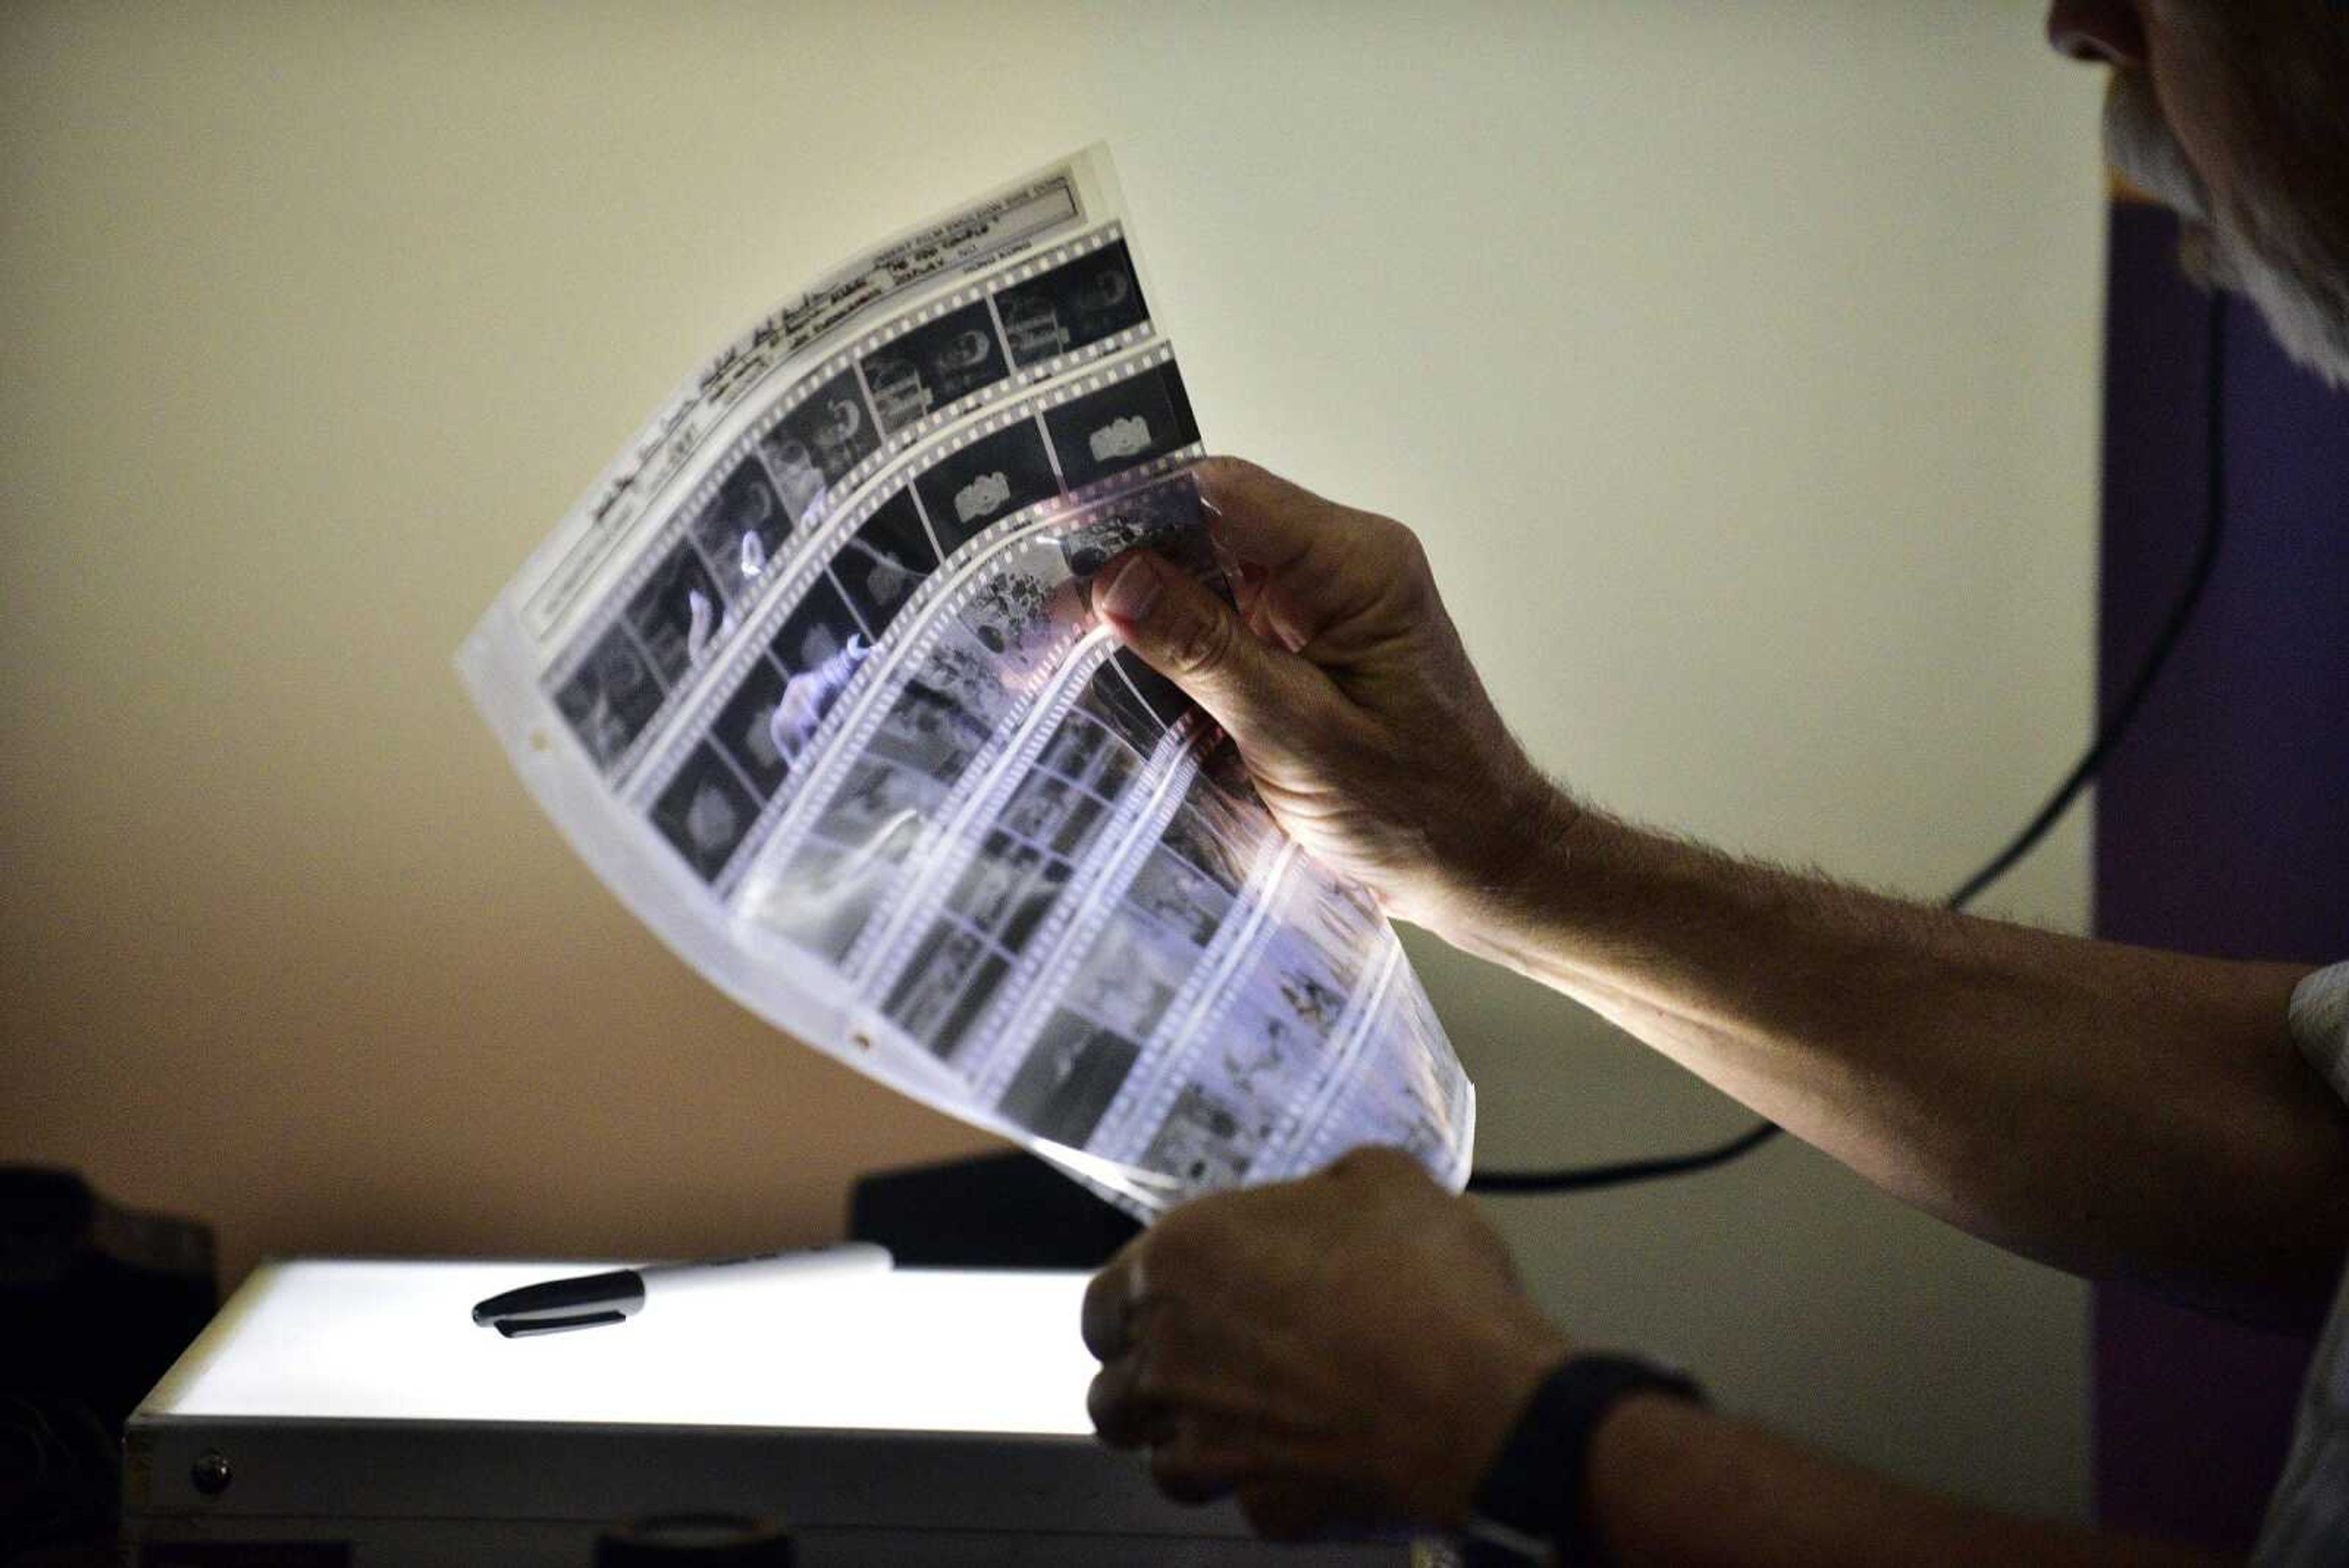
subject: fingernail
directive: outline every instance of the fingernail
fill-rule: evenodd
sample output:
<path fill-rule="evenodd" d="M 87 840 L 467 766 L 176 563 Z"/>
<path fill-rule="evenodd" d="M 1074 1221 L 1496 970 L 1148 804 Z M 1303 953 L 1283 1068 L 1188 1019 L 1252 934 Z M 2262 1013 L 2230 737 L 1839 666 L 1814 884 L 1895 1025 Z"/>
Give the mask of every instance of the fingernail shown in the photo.
<path fill-rule="evenodd" d="M 1108 581 L 1096 602 L 1101 612 L 1120 620 L 1139 621 L 1151 608 L 1158 598 L 1161 586 L 1152 564 L 1139 556 L 1129 558 Z"/>

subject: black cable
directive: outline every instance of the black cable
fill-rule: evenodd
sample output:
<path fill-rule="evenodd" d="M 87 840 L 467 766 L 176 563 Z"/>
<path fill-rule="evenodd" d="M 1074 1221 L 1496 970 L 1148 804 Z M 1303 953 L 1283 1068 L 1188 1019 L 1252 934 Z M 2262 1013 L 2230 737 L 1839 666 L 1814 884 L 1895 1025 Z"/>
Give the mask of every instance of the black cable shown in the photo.
<path fill-rule="evenodd" d="M 1951 911 L 1961 911 L 2033 849 L 2094 778 L 2130 728 L 2199 605 L 2218 561 L 2225 524 L 2224 375 L 2226 299 L 2214 295 L 2208 317 L 2205 388 L 2206 489 L 2203 535 L 2186 582 L 2131 680 L 2084 753 L 2037 812 L 2010 842 L 1942 902 Z M 1727 1142 L 1692 1152 L 1548 1170 L 1471 1171 L 1469 1191 L 1500 1194 L 1589 1190 L 1692 1173 L 1725 1164 L 1768 1142 L 1782 1129 L 1764 1119 Z"/>

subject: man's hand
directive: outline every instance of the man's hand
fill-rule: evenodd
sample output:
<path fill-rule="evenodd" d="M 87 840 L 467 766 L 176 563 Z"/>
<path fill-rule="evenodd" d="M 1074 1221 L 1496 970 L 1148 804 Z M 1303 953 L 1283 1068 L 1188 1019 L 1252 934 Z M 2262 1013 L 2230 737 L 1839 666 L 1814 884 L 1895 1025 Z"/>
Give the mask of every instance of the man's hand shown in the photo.
<path fill-rule="evenodd" d="M 1177 1210 L 1126 1248 L 1091 1285 L 1082 1310 L 1086 1342 L 1105 1364 L 1092 1387 L 1090 1408 L 1105 1441 L 1145 1449 L 1157 1483 L 1182 1501 L 1235 1493 L 1252 1527 L 1277 1541 L 1383 1524 L 1456 1530 L 1534 1391 L 1573 1349 L 1520 1289 L 1503 1243 L 1465 1200 L 1447 1196 L 1398 1151 L 1364 1148 L 1305 1180 L 1209 1197 Z M 2031 1563 L 2085 1568 L 2200 1563 L 2206 1560 L 2151 1542 L 2002 1516 L 1912 1490 L 1671 1397 L 1636 1397 L 1619 1402 L 1595 1429 L 1586 1473 L 1557 1477 L 1559 1487 L 1580 1487 L 1583 1511 L 1616 1561 L 1804 1568 L 1898 1563 Z"/>
<path fill-rule="evenodd" d="M 2349 1229 L 2349 1112 L 2285 1039 L 2289 998 L 2308 967 L 2195 959 L 1954 916 L 1652 834 L 1578 804 L 1545 780 L 1502 725 L 1461 647 L 1414 537 L 1398 523 L 1329 503 L 1244 462 L 1218 459 L 1199 468 L 1239 611 L 1164 562 L 1137 552 L 1103 572 L 1092 587 L 1095 610 L 1136 653 L 1183 687 L 1235 737 L 1259 791 L 1287 830 L 1322 863 L 1371 888 L 1389 911 L 1569 995 L 1900 1198 L 2002 1246 L 2095 1277 L 2127 1276 L 2218 1308 L 2298 1324 L 2330 1300 Z"/>
<path fill-rule="evenodd" d="M 1102 573 L 1093 588 L 1093 608 L 1136 654 L 1185 689 L 1234 737 L 1261 794 L 1285 829 L 1322 863 L 1373 889 L 1391 912 L 1443 933 L 1464 924 L 1485 891 L 1526 864 L 1523 840 L 1556 829 L 1570 809 L 1535 768 L 1496 715 L 1445 611 L 1418 540 L 1401 523 L 1335 504 L 1244 462 L 1216 458 L 1198 468 L 1217 546 L 1230 566 L 1238 614 L 1193 578 L 1139 551 Z"/>
<path fill-rule="evenodd" d="M 1292 1539 L 1333 1528 L 1409 1522 L 1455 1528 L 1534 1388 L 1568 1355 L 1568 1343 L 1524 1293 L 1502 1241 L 1467 1201 L 1446 1194 L 1402 1153 L 1365 1148 L 1304 1180 L 1208 1197 L 1176 1210 L 1122 1251 L 1091 1284 L 1082 1310 L 1085 1343 L 1104 1364 L 1092 1387 L 1089 1407 L 1102 1438 L 1120 1447 L 1145 1447 L 1158 1485 L 1179 1501 L 1203 1501 L 1235 1491 L 1252 1526 L 1272 1539 Z"/>

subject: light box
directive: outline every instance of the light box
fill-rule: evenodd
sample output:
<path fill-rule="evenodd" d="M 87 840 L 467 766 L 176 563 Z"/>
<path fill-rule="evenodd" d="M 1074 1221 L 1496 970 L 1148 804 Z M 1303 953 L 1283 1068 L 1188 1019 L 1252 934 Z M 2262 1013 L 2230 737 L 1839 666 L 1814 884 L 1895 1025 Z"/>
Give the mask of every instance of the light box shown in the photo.
<path fill-rule="evenodd" d="M 1178 1508 L 1157 1496 L 1140 1460 L 1094 1442 L 1083 1398 L 1095 1366 L 1078 1336 L 1083 1273 L 926 1270 L 760 1280 L 653 1301 L 626 1324 L 512 1340 L 471 1322 L 473 1303 L 517 1285 L 609 1266 L 591 1263 L 304 1260 L 260 1267 L 131 1417 L 126 1439 L 125 1561 L 158 1568 L 265 1563 L 284 1568 L 390 1564 L 590 1564 L 601 1529 L 650 1514 L 708 1511 L 781 1521 L 794 1534 L 801 1564 L 1408 1563 L 1402 1542 L 1276 1550 L 1254 1542 L 1233 1507 Z"/>

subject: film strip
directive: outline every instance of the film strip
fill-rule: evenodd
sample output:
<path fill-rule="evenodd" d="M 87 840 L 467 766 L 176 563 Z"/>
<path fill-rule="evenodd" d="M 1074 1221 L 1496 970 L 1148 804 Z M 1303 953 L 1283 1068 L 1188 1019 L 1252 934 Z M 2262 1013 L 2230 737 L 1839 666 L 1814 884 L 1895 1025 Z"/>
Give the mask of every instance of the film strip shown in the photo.
<path fill-rule="evenodd" d="M 694 460 L 703 439 L 777 371 L 788 368 L 805 349 L 905 293 L 951 271 L 1016 254 L 1052 230 L 1084 219 L 1077 169 L 1081 158 L 930 224 L 843 268 L 807 295 L 781 306 L 728 346 L 665 406 L 580 505 L 578 535 L 519 610 L 532 635 L 543 638 L 557 626 L 610 553 L 624 542 L 670 478 Z"/>
<path fill-rule="evenodd" d="M 1092 1034 L 1076 1050 L 1118 1052 L 1130 1069 L 1113 1085 L 1095 1067 L 1089 1120 L 1075 1126 L 1063 1108 L 1046 1137 L 1101 1152 L 1131 1150 L 1164 1117 L 1141 1107 L 1174 1096 L 1156 1088 L 1174 1072 L 1201 1005 L 1258 944 L 1270 906 L 1296 853 L 1263 816 L 1241 853 L 1226 857 L 1223 876 L 1183 852 L 1197 825 L 1184 820 L 1200 789 L 1216 787 L 1204 768 L 1219 737 L 1173 780 L 1175 787 L 1118 865 L 1113 894 L 1089 942 L 1072 945 L 1058 976 L 1052 1013 L 1084 1022 Z M 1074 1069 L 1046 1057 L 1042 1064 L 1022 1062 L 981 1090 L 995 1089 L 1006 1115 L 1046 1107 L 1020 1104 L 1019 1080 L 1048 1080 Z M 1070 1049 L 1055 1039 L 1047 1019 L 1036 1050 Z"/>
<path fill-rule="evenodd" d="M 971 771 L 972 785 L 936 819 L 938 847 L 914 891 L 935 890 L 943 896 L 937 902 L 955 903 L 946 889 L 960 887 L 968 867 L 987 847 L 977 833 L 981 822 L 999 816 L 1014 791 L 1038 766 L 1047 742 L 1056 738 L 1109 653 L 1099 646 L 1062 661 L 1048 691 L 1005 737 L 1002 749 Z M 1091 747 L 1073 764 L 1061 762 L 1054 776 L 1102 810 L 1075 812 L 1065 796 L 1050 803 L 1062 809 L 1049 813 L 1042 805 L 1029 802 L 1006 832 L 1011 845 L 1032 847 L 1071 868 L 1085 863 L 1100 833 L 1102 815 L 1122 809 L 1132 767 L 1099 772 L 1092 767 Z M 884 987 L 902 970 L 920 917 L 918 898 L 881 928 L 869 947 L 870 961 L 854 966 Z M 966 910 L 976 926 L 988 930 L 997 923 Z"/>
<path fill-rule="evenodd" d="M 1264 857 L 1242 889 L 1243 918 L 1234 920 L 1174 1000 L 1162 1030 L 1163 1046 L 1173 1046 L 1186 1038 L 1200 1039 L 1218 1000 L 1257 954 L 1259 936 L 1274 918 L 1273 907 L 1297 859 L 1294 846 L 1284 843 L 1277 853 Z M 1173 1107 L 1179 1083 L 1197 1076 L 1192 1058 L 1199 1052 L 1173 1049 L 1161 1058 L 1155 1072 L 1133 1083 L 1111 1107 L 1099 1134 L 1102 1148 L 1123 1150 L 1124 1158 L 1140 1150 Z M 1236 1162 L 1244 1170 L 1247 1160 Z"/>
<path fill-rule="evenodd" d="M 905 611 L 876 624 L 870 560 L 852 559 L 850 587 L 832 569 L 842 550 L 872 551 L 865 531 L 902 493 L 947 557 L 928 577 L 958 581 L 989 558 L 984 537 L 1008 537 L 1030 519 L 1196 454 L 1196 433 L 1170 349 L 1161 347 L 978 419 L 921 453 L 927 466 L 907 472 L 902 492 L 885 485 L 871 511 L 852 512 L 860 528 L 833 534 L 833 553 L 820 558 L 812 551 L 794 563 L 792 594 L 773 596 L 746 624 L 741 648 L 688 703 L 625 798 L 653 802 L 656 825 L 704 881 L 717 886 L 804 760 L 832 750 L 830 719 Z M 1120 440 L 1104 462 L 1092 438 L 1104 429 L 1131 429 L 1142 426 L 1142 440 Z M 885 523 L 903 530 L 909 525 L 902 508 Z M 711 744 L 709 731 L 723 723 L 719 744 Z M 1081 493 L 1063 477 L 1064 467 L 1074 472 Z"/>
<path fill-rule="evenodd" d="M 1201 726 L 1195 716 L 1183 715 L 1150 752 L 1140 752 L 1097 718 L 1093 683 L 1123 679 L 1107 655 L 1078 660 L 1040 721 L 968 804 L 959 821 L 942 827 L 930 874 L 909 894 L 866 977 L 873 1027 L 892 1029 L 978 1086 L 1007 1044 L 1027 1038 L 1016 1021 L 1026 1002 L 1051 992 L 1050 966 L 1111 881 L 1136 835 L 1148 833 L 1155 803 Z"/>
<path fill-rule="evenodd" d="M 1161 345 L 979 418 L 899 462 L 847 514 L 809 533 L 795 533 L 784 571 L 766 569 L 761 577 L 796 576 L 789 567 L 810 552 L 847 552 L 850 557 L 835 586 L 852 600 L 864 636 L 877 641 L 912 582 L 934 573 L 1002 512 L 1071 494 L 1087 498 L 1123 481 L 1135 467 L 1196 442 L 1195 426 L 1171 349 Z M 736 514 L 714 550 L 701 522 L 719 503 L 712 500 L 663 552 L 650 552 L 584 662 L 549 677 L 555 702 L 591 756 L 605 753 L 605 776 L 624 781 L 672 728 L 670 718 L 701 684 L 701 659 L 739 635 L 756 637 L 790 610 L 764 581 L 746 613 L 741 597 L 719 587 L 722 561 L 771 558 L 752 526 L 762 514 Z M 753 451 L 726 483 L 743 493 L 743 472 L 760 462 Z M 772 499 L 756 473 L 748 492 Z M 602 725 L 627 726 L 605 742 Z M 1108 422 L 1088 431 L 1088 418 Z"/>
<path fill-rule="evenodd" d="M 656 732 L 663 708 L 688 685 L 709 639 L 725 639 L 738 613 L 765 596 L 771 567 L 787 549 L 805 544 L 883 468 L 980 408 L 1129 349 L 1157 336 L 1122 228 L 1115 223 L 898 317 L 823 362 L 786 390 L 719 459 L 647 540 L 608 594 L 603 610 L 575 635 L 546 673 L 543 688 L 605 777 L 626 778 Z"/>
<path fill-rule="evenodd" d="M 1183 772 L 1179 767 L 1164 771 L 1137 817 L 1134 833 L 1105 867 L 1086 920 L 1072 923 L 1038 975 L 1033 991 L 1020 996 L 977 1086 L 977 1097 L 1013 1125 L 1064 1147 L 1081 1148 L 1125 1081 L 1136 1071 L 1153 1028 L 1148 1011 L 1160 1006 L 1172 983 L 1162 959 L 1123 947 L 1123 906 L 1110 892 L 1131 878 L 1134 857 L 1149 848 L 1164 814 L 1179 794 Z M 1139 963 L 1125 970 L 1116 988 L 1096 985 L 1102 966 Z"/>
<path fill-rule="evenodd" d="M 1129 776 L 1129 782 L 1105 794 L 1105 818 L 1081 878 L 1026 952 L 999 1012 L 999 1026 L 957 1059 L 983 1103 L 993 1103 L 1012 1090 L 1039 1044 L 1061 1033 L 1110 1035 L 1103 1047 L 1129 1064 L 1149 1032 L 1111 1009 L 1104 1014 L 1075 1004 L 1071 990 L 1100 933 L 1115 916 L 1118 901 L 1140 856 L 1148 852 L 1193 771 L 1192 753 L 1208 732 L 1202 715 L 1185 714 L 1165 733 L 1161 744 L 1143 750 L 1146 735 L 1118 735 L 1100 692 L 1122 678 L 1113 660 L 1104 660 L 1089 672 L 1082 692 L 1053 741 L 1053 751 L 1080 757 L 1078 767 L 1055 771 L 1050 755 L 1018 782 L 1021 802 L 1034 803 L 1082 770 L 1081 747 L 1087 740 L 1109 735 L 1100 753 Z M 1014 1113 L 1013 1118 L 1071 1147 L 1082 1147 L 1085 1129 L 1066 1125 L 1067 1106 L 1060 1121 L 1037 1124 Z"/>
<path fill-rule="evenodd" d="M 1295 1141 L 1318 1125 L 1332 1086 L 1344 1080 L 1362 1021 L 1371 1014 L 1393 938 L 1367 896 L 1336 882 L 1293 848 L 1241 941 L 1170 1033 L 1158 1071 L 1103 1132 L 1101 1152 L 1175 1179 L 1191 1190 L 1235 1182 L 1265 1162 L 1278 1163 Z"/>
<path fill-rule="evenodd" d="M 1081 657 L 1071 662 L 1050 698 L 1039 707 L 989 778 L 937 832 L 928 876 L 915 879 L 870 946 L 864 990 L 874 1000 L 860 1020 L 866 1033 L 895 1032 L 914 1049 L 950 1064 L 968 1085 L 971 1056 L 962 1046 L 975 1028 L 982 1037 L 999 990 L 1017 992 L 1036 951 L 1047 950 L 1084 889 L 1083 868 L 1121 805 L 1123 777 L 1089 777 L 1085 767 L 1045 774 L 1050 789 L 1037 780 L 1046 742 L 1055 739 L 1098 661 Z M 971 819 L 983 814 L 997 820 L 981 837 Z"/>
<path fill-rule="evenodd" d="M 1335 1104 L 1345 1093 L 1362 1043 L 1367 1038 L 1369 1023 L 1376 1017 L 1402 957 L 1400 943 L 1390 931 L 1381 933 L 1387 940 L 1369 955 L 1370 971 L 1359 994 L 1350 1000 L 1334 1040 L 1329 1075 L 1298 1117 L 1300 1129 L 1308 1129 L 1305 1146 L 1309 1154 L 1326 1141 Z M 1330 1149 L 1329 1158 L 1341 1150 Z"/>
<path fill-rule="evenodd" d="M 746 919 L 767 925 L 855 976 L 871 967 L 887 910 L 902 909 L 912 894 L 895 868 L 925 856 L 939 843 L 938 825 L 950 823 L 1035 722 L 1032 711 L 1049 708 L 1077 639 L 1092 628 L 1080 579 L 1123 545 L 1198 522 L 1196 490 L 1182 476 L 1163 477 L 1178 455 L 1157 460 L 1136 473 L 1134 486 L 1116 498 L 1008 520 L 978 544 L 968 566 L 926 587 L 918 629 L 860 700 L 844 707 L 807 787 L 759 846 L 747 851 L 736 887 L 719 888 Z M 1131 656 L 1117 656 L 1114 690 L 1124 694 L 1117 719 L 1133 746 L 1146 754 L 1185 709 L 1161 682 L 1153 706 L 1146 705 L 1124 671 Z M 828 882 L 843 889 L 838 905 L 830 910 L 806 909 Z M 1014 664 L 1028 692 L 1007 691 L 998 675 Z M 1110 774 L 1108 758 L 1083 782 L 1092 785 Z"/>
<path fill-rule="evenodd" d="M 1385 1143 L 1411 1153 L 1454 1181 L 1465 1180 L 1475 1108 L 1473 1089 L 1397 942 L 1390 933 L 1375 994 L 1364 1010 L 1336 1076 L 1325 1086 L 1301 1119 L 1308 1135 L 1288 1160 L 1298 1168 L 1316 1168 L 1345 1151 L 1341 1139 Z"/>
<path fill-rule="evenodd" d="M 893 452 L 905 451 L 979 407 L 1149 339 L 1157 331 L 1122 227 L 1115 223 L 900 316 L 866 335 L 851 350 L 867 399 Z"/>
<path fill-rule="evenodd" d="M 909 660 L 860 753 L 867 770 L 881 757 L 923 771 L 943 793 L 923 820 L 918 868 L 841 962 L 844 971 L 861 984 L 893 967 L 889 956 L 908 923 L 936 900 L 925 898 L 998 777 L 1031 742 L 1042 713 L 1050 710 L 1050 684 L 1040 692 L 1026 680 L 999 681 L 988 654 L 998 650 L 972 636 L 964 616 L 1006 579 L 988 576 L 967 581 L 950 597 L 921 657 Z M 1015 574 L 1034 587 L 1011 595 L 1017 600 L 1033 597 L 1045 632 L 1027 648 L 1050 683 L 1092 625 L 1073 578 Z M 1050 533 L 1039 533 L 1004 549 L 1003 556 L 1058 552 Z M 943 728 L 957 732 L 952 742 L 937 732 Z M 1061 600 L 1057 615 L 1049 602 Z"/>

